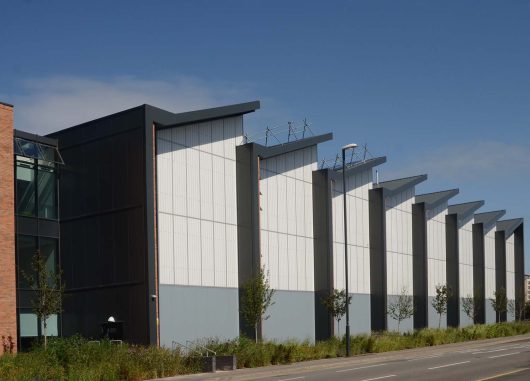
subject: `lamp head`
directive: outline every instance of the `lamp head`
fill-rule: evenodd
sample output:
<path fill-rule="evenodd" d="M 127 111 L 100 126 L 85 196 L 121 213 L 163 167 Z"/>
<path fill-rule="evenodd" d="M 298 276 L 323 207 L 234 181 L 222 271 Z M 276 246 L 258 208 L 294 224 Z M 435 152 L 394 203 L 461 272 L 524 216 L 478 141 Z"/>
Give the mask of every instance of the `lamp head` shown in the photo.
<path fill-rule="evenodd" d="M 357 144 L 353 143 L 349 144 L 348 144 L 342 147 L 342 151 L 348 150 L 351 149 L 355 149 L 357 146 Z"/>

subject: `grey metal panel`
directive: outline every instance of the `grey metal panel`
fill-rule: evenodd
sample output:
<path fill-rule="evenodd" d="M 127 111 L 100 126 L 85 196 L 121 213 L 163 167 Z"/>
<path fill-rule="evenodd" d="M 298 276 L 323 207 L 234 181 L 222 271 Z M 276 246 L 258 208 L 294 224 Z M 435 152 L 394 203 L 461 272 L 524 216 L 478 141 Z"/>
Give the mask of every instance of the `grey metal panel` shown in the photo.
<path fill-rule="evenodd" d="M 452 189 L 448 190 L 419 195 L 415 195 L 415 203 L 425 203 L 426 209 L 434 209 L 439 205 L 447 201 L 451 198 L 455 196 L 459 193 L 459 189 Z"/>
<path fill-rule="evenodd" d="M 260 101 L 252 101 L 243 103 L 194 111 L 174 114 L 175 115 L 170 123 L 159 127 L 161 129 L 175 127 L 181 125 L 201 122 L 209 120 L 225 118 L 250 113 L 260 109 Z M 147 105 L 154 110 L 164 111 L 153 106 Z"/>
<path fill-rule="evenodd" d="M 413 290 L 415 310 L 414 317 L 414 329 L 426 328 L 428 322 L 427 311 L 427 297 L 428 293 L 427 278 L 427 250 L 426 229 L 427 231 L 425 203 L 412 204 L 412 222 L 413 266 Z"/>
<path fill-rule="evenodd" d="M 322 299 L 328 296 L 333 288 L 333 241 L 332 218 L 332 187 L 329 170 L 319 170 L 312 173 L 313 185 L 313 222 L 314 244 L 314 261 L 315 317 L 315 336 L 316 340 L 324 340 L 330 338 L 333 334 L 333 323 L 329 313 L 322 303 Z"/>
<path fill-rule="evenodd" d="M 484 227 L 482 223 L 472 225 L 473 245 L 473 277 L 474 297 L 477 302 L 477 317 L 476 324 L 484 324 L 486 320 L 485 311 L 486 304 L 485 295 L 485 255 L 484 232 Z"/>
<path fill-rule="evenodd" d="M 246 144 L 254 147 L 254 151 L 256 155 L 263 159 L 265 159 L 291 152 L 299 150 L 325 142 L 330 140 L 334 137 L 332 133 L 324 134 L 301 139 L 295 141 L 277 145 L 273 146 L 264 146 L 257 143 L 250 143 Z"/>
<path fill-rule="evenodd" d="M 60 226 L 58 221 L 44 220 L 19 216 L 16 216 L 16 232 L 17 234 L 55 238 L 60 238 Z"/>
<path fill-rule="evenodd" d="M 465 203 L 449 205 L 448 208 L 448 214 L 457 214 L 459 219 L 464 219 L 473 213 L 484 205 L 484 200 L 469 202 Z"/>
<path fill-rule="evenodd" d="M 447 325 L 451 327 L 458 327 L 460 324 L 460 308 L 459 304 L 460 300 L 460 286 L 459 282 L 460 278 L 459 273 L 460 268 L 459 264 L 458 225 L 457 214 L 446 215 L 446 277 L 447 285 L 451 291 L 451 294 L 448 299 L 447 308 Z"/>
<path fill-rule="evenodd" d="M 492 306 L 491 305 L 489 298 L 487 301 L 486 299 L 485 312 L 485 324 L 491 324 L 496 322 L 496 314 Z"/>
<path fill-rule="evenodd" d="M 432 304 L 434 299 L 432 296 L 428 296 L 427 304 L 428 316 L 428 328 L 436 328 L 441 327 L 439 328 L 444 329 L 449 326 L 448 321 L 448 314 L 443 314 L 440 316 L 434 308 Z"/>
<path fill-rule="evenodd" d="M 421 175 L 381 182 L 378 184 L 374 184 L 374 188 L 383 189 L 385 193 L 385 196 L 391 196 L 401 192 L 406 189 L 411 188 L 420 183 L 427 180 L 427 174 Z"/>
<path fill-rule="evenodd" d="M 387 159 L 386 157 L 376 157 L 378 158 L 373 158 L 362 161 L 359 161 L 346 166 L 346 175 L 351 175 L 359 172 L 364 171 L 379 165 L 385 163 Z M 334 180 L 342 180 L 342 168 L 333 169 L 329 168 L 331 178 Z"/>
<path fill-rule="evenodd" d="M 401 321 L 399 328 L 400 333 L 406 332 L 410 332 L 414 329 L 413 318 L 414 317 L 412 317 Z M 382 317 L 389 321 L 387 323 L 388 327 L 388 331 L 397 331 L 398 329 L 398 322 L 389 316 L 388 315 L 388 320 L 386 315 L 386 314 Z M 388 303 L 395 303 L 398 297 L 400 296 L 396 295 L 388 295 Z"/>
<path fill-rule="evenodd" d="M 514 232 L 517 228 L 518 226 L 522 224 L 524 220 L 521 218 L 518 218 L 514 219 L 497 221 L 497 223 L 496 227 L 497 231 L 505 231 L 505 238 L 508 239 Z"/>
<path fill-rule="evenodd" d="M 263 329 L 263 337 L 267 339 L 282 341 L 290 339 L 305 340 L 315 341 L 315 322 L 313 312 L 315 308 L 314 292 L 277 290 L 273 297 L 275 304 L 270 307 L 268 311 L 270 318 L 264 321 L 262 325 Z"/>
<path fill-rule="evenodd" d="M 171 348 L 173 340 L 186 345 L 186 340 L 194 341 L 206 338 L 232 339 L 239 336 L 238 312 L 239 308 L 238 299 L 238 289 L 232 288 L 165 285 L 161 283 L 159 292 L 160 316 L 160 345 Z"/>
<path fill-rule="evenodd" d="M 525 299 L 525 279 L 524 270 L 525 266 L 524 261 L 524 223 L 521 223 L 514 232 L 514 262 L 515 272 L 514 276 L 515 280 L 516 313 L 516 318 L 522 318 L 518 315 L 522 308 L 521 303 L 524 303 Z"/>
<path fill-rule="evenodd" d="M 387 311 L 387 282 L 386 249 L 386 235 L 385 212 L 383 193 L 383 189 L 373 189 L 369 191 L 369 200 L 370 204 L 369 213 L 370 258 L 370 266 L 371 314 L 371 329 L 374 331 L 383 331 L 387 329 L 387 321 L 386 317 Z"/>
<path fill-rule="evenodd" d="M 488 231 L 491 226 L 495 224 L 495 222 L 503 216 L 506 212 L 505 210 L 500 210 L 496 211 L 493 211 L 475 214 L 474 217 L 474 222 L 477 223 L 482 223 L 484 227 L 485 232 Z"/>
<path fill-rule="evenodd" d="M 372 331 L 371 324 L 371 317 L 370 313 L 371 309 L 371 296 L 367 294 L 358 294 L 354 293 L 350 294 L 351 298 L 351 303 L 349 307 L 350 315 L 350 333 L 354 335 L 359 334 L 368 334 Z M 340 330 L 337 334 L 343 335 L 345 331 L 345 320 L 342 318 L 340 325 Z"/>
<path fill-rule="evenodd" d="M 474 323 L 467 315 L 464 311 L 462 307 L 463 303 L 463 298 L 461 298 L 459 303 L 460 307 L 460 313 L 459 311 L 460 318 L 459 316 L 460 326 L 463 327 L 473 325 Z"/>
<path fill-rule="evenodd" d="M 495 234 L 495 279 L 496 277 L 495 283 L 496 291 L 503 289 L 505 293 L 507 289 L 506 286 L 506 239 L 504 231 L 496 231 Z M 504 323 L 507 319 L 506 311 L 500 313 L 499 320 Z"/>

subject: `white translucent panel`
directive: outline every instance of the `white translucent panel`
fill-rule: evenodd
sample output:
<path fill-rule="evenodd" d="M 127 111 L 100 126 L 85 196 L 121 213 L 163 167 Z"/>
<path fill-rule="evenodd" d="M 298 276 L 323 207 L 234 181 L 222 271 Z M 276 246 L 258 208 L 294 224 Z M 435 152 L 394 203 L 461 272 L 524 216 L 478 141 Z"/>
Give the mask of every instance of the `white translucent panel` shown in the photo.
<path fill-rule="evenodd" d="M 301 181 L 295 181 L 295 202 L 296 224 L 296 234 L 299 236 L 305 236 L 305 222 L 304 224 L 305 217 L 305 213 L 304 190 L 304 183 Z"/>
<path fill-rule="evenodd" d="M 270 230 L 269 221 L 269 208 L 270 210 L 269 203 L 269 183 L 268 178 L 262 177 L 262 180 L 259 180 L 259 193 L 260 219 L 260 223 L 261 229 Z M 263 169 L 260 171 L 264 172 Z"/>
<path fill-rule="evenodd" d="M 236 225 L 237 223 L 237 205 L 236 182 L 236 162 L 229 160 L 225 160 L 225 184 L 226 206 L 226 223 Z"/>
<path fill-rule="evenodd" d="M 273 283 L 278 290 L 280 288 L 279 281 L 279 266 L 280 268 L 279 259 L 279 255 L 281 255 L 281 248 L 279 248 L 280 241 L 281 239 L 276 232 L 271 232 L 266 235 L 268 239 L 268 255 L 267 259 L 266 268 L 265 268 L 269 275 L 269 279 L 272 289 L 273 287 Z"/>
<path fill-rule="evenodd" d="M 278 231 L 278 193 L 277 180 L 279 176 L 275 174 L 276 172 L 276 158 L 271 159 L 267 160 L 267 166 L 270 176 L 267 180 L 268 198 L 267 202 L 268 210 L 268 226 L 270 230 L 274 231 Z"/>
<path fill-rule="evenodd" d="M 297 285 L 295 289 L 299 291 L 307 291 L 308 289 L 307 285 L 306 272 L 306 238 L 302 237 L 296 237 L 296 266 L 297 264 L 296 271 Z"/>
<path fill-rule="evenodd" d="M 199 124 L 199 136 L 200 150 L 204 152 L 209 152 L 209 154 L 212 150 L 211 142 L 212 140 L 211 122 L 205 122 Z"/>
<path fill-rule="evenodd" d="M 238 257 L 237 234 L 237 227 L 232 225 L 226 225 L 226 246 L 227 268 L 227 287 L 238 287 Z"/>
<path fill-rule="evenodd" d="M 193 148 L 197 150 L 199 149 L 199 132 L 198 125 L 196 124 L 191 124 L 193 125 L 188 125 L 185 127 L 186 133 L 186 147 L 191 148 Z"/>
<path fill-rule="evenodd" d="M 188 250 L 189 272 L 189 285 L 202 285 L 202 275 L 201 242 L 201 225 L 200 220 L 192 218 L 188 218 Z"/>
<path fill-rule="evenodd" d="M 295 204 L 296 196 L 296 182 L 294 178 L 286 177 L 287 191 L 287 230 L 289 234 L 296 235 L 296 208 Z"/>
<path fill-rule="evenodd" d="M 187 208 L 187 189 L 188 185 L 187 180 L 188 179 L 187 172 L 187 155 L 186 150 L 181 146 L 173 143 L 172 162 L 172 196 L 173 214 L 188 215 Z M 180 128 L 179 131 L 185 131 L 185 128 Z"/>
<path fill-rule="evenodd" d="M 202 281 L 203 286 L 215 286 L 215 278 L 214 268 L 215 260 L 214 247 L 213 224 L 211 221 L 206 221 L 204 219 L 201 223 L 201 259 Z"/>
<path fill-rule="evenodd" d="M 265 230 L 262 230 L 260 234 L 260 241 L 261 249 L 260 247 L 261 253 L 260 251 L 261 257 L 261 265 L 267 269 L 270 269 L 269 248 L 269 232 Z"/>
<path fill-rule="evenodd" d="M 171 132 L 171 138 L 172 142 L 177 144 L 181 146 L 182 147 L 187 146 L 186 135 L 186 128 L 184 127 L 178 127 L 169 129 Z"/>
<path fill-rule="evenodd" d="M 303 165 L 304 167 L 304 153 L 302 150 L 298 150 L 294 152 L 295 167 L 294 176 L 297 180 L 303 180 L 304 170 Z"/>
<path fill-rule="evenodd" d="M 174 246 L 173 250 L 174 254 L 174 264 L 175 284 L 180 285 L 186 285 L 190 284 L 189 277 L 189 267 L 188 256 L 192 255 L 191 250 L 188 254 L 188 219 L 185 217 L 177 216 L 173 216 L 173 235 L 174 239 L 173 242 Z M 192 243 L 190 248 L 192 249 L 195 247 Z M 196 258 L 201 253 L 195 253 Z"/>
<path fill-rule="evenodd" d="M 186 149 L 186 158 L 187 166 L 186 170 L 187 192 L 187 215 L 193 217 L 200 218 L 201 214 L 201 191 L 200 180 L 201 176 L 200 171 L 200 155 L 199 151 L 191 149 Z"/>
<path fill-rule="evenodd" d="M 37 316 L 32 313 L 20 313 L 19 320 L 20 337 L 34 337 L 38 336 L 38 323 Z"/>
<path fill-rule="evenodd" d="M 220 157 L 224 157 L 224 134 L 223 119 L 219 120 L 215 120 L 211 122 L 211 150 L 213 154 Z"/>
<path fill-rule="evenodd" d="M 156 132 L 158 140 L 164 140 L 168 142 L 171 142 L 172 137 L 171 136 L 171 129 L 163 129 L 161 130 L 157 130 L 157 132 Z M 160 146 L 160 142 L 157 142 L 158 147 Z"/>
<path fill-rule="evenodd" d="M 227 118 L 223 120 L 224 138 L 224 157 L 234 160 L 236 159 L 236 132 L 235 127 L 236 129 L 234 118 Z"/>
<path fill-rule="evenodd" d="M 172 143 L 169 141 L 158 139 L 157 142 L 157 148 L 159 151 L 157 155 L 157 197 L 158 195 L 157 204 L 158 210 L 162 212 L 171 213 L 173 208 L 172 203 L 173 203 L 172 190 Z"/>
<path fill-rule="evenodd" d="M 173 251 L 173 219 L 171 215 L 163 213 L 159 213 L 157 222 L 158 230 L 158 242 L 159 264 L 159 282 L 162 284 L 174 284 L 174 274 Z"/>
<path fill-rule="evenodd" d="M 278 274 L 278 289 L 289 290 L 289 252 L 290 248 L 288 246 L 288 236 L 284 234 L 280 234 L 274 233 L 274 240 L 272 239 L 272 235 L 271 233 L 270 250 L 272 255 L 273 251 L 273 247 L 272 245 L 273 241 L 278 241 L 278 266 L 275 270 Z M 271 270 L 272 273 L 272 267 Z"/>
<path fill-rule="evenodd" d="M 304 180 L 310 182 L 312 181 L 312 166 L 313 162 L 312 157 L 312 151 L 311 149 L 307 150 L 307 149 L 303 151 L 304 158 L 303 177 Z"/>
<path fill-rule="evenodd" d="M 288 232 L 288 220 L 287 218 L 289 205 L 287 199 L 287 180 L 285 176 L 278 176 L 277 180 L 278 192 L 278 199 L 277 197 L 278 205 L 278 231 L 283 232 Z"/>
<path fill-rule="evenodd" d="M 225 222 L 226 220 L 225 183 L 225 168 L 224 159 L 213 157 L 212 166 L 213 182 L 212 186 L 213 190 L 213 220 L 217 222 Z"/>
<path fill-rule="evenodd" d="M 287 289 L 292 290 L 296 290 L 298 281 L 297 276 L 297 257 L 296 244 L 297 236 L 288 235 L 287 240 L 288 247 L 287 254 L 288 259 L 287 268 L 288 272 L 285 275 L 288 281 L 288 285 Z"/>
<path fill-rule="evenodd" d="M 312 183 L 304 183 L 304 208 L 305 216 L 304 220 L 305 224 L 304 232 L 306 237 L 314 237 L 313 228 L 313 206 L 312 187 Z"/>
<path fill-rule="evenodd" d="M 226 229 L 224 223 L 214 223 L 214 256 L 215 282 L 215 286 L 220 287 L 227 287 L 227 264 L 226 241 Z"/>
<path fill-rule="evenodd" d="M 306 264 L 305 268 L 306 276 L 305 274 L 306 280 L 306 291 L 314 291 L 314 243 L 313 239 L 307 238 L 305 241 L 305 258 Z"/>
<path fill-rule="evenodd" d="M 345 274 L 344 270 L 345 268 L 344 243 L 334 243 L 334 262 L 335 274 L 334 272 L 336 288 L 339 289 L 345 289 Z"/>
<path fill-rule="evenodd" d="M 212 161 L 212 156 L 209 154 L 201 152 L 200 155 L 200 209 L 202 219 L 213 220 L 213 184 Z"/>
<path fill-rule="evenodd" d="M 240 145 L 243 135 L 243 116 L 241 115 L 233 118 L 234 122 L 234 139 L 235 145 Z"/>

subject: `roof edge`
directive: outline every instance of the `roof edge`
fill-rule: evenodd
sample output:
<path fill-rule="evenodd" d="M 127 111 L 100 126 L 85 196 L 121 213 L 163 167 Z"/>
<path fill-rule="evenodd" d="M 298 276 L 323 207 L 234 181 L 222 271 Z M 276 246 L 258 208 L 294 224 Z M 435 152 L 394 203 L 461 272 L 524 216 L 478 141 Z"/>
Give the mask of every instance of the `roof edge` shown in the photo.
<path fill-rule="evenodd" d="M 356 162 L 346 166 L 346 175 L 350 175 L 355 174 L 361 171 L 370 169 L 374 167 L 382 164 L 387 161 L 387 156 L 378 157 Z M 330 171 L 331 178 L 335 180 L 341 178 L 342 178 L 342 168 L 335 169 L 331 168 L 325 168 Z"/>
<path fill-rule="evenodd" d="M 465 218 L 472 214 L 479 209 L 485 204 L 484 200 L 475 201 L 450 205 L 448 207 L 448 214 L 457 214 L 458 218 Z"/>
<path fill-rule="evenodd" d="M 374 189 L 383 189 L 385 196 L 391 196 L 401 192 L 406 189 L 411 188 L 422 182 L 426 181 L 428 177 L 427 174 L 420 175 L 391 180 L 385 181 L 374 185 Z"/>
<path fill-rule="evenodd" d="M 302 149 L 319 144 L 333 139 L 333 133 L 328 133 L 319 135 L 305 138 L 294 141 L 288 143 L 280 144 L 272 146 L 264 146 L 260 144 L 256 143 L 250 143 L 244 144 L 249 146 L 253 146 L 255 154 L 263 159 L 271 158 L 272 157 Z"/>
<path fill-rule="evenodd" d="M 428 209 L 433 209 L 445 202 L 446 202 L 453 197 L 460 193 L 458 188 L 451 189 L 442 191 L 428 193 L 414 196 L 416 203 L 424 203 L 427 210 Z"/>

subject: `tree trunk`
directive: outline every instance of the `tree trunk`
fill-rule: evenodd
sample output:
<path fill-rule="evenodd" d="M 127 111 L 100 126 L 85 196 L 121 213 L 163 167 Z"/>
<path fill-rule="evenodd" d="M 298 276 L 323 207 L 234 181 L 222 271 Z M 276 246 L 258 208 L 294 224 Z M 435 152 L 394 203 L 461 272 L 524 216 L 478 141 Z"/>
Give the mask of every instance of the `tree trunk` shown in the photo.
<path fill-rule="evenodd" d="M 338 319 L 337 322 L 337 334 L 340 339 L 340 319 Z"/>
<path fill-rule="evenodd" d="M 46 351 L 47 347 L 47 323 L 46 319 L 43 319 L 43 328 L 44 344 L 44 348 Z"/>
<path fill-rule="evenodd" d="M 442 328 L 441 327 L 441 314 L 439 314 L 439 320 L 438 329 Z"/>
<path fill-rule="evenodd" d="M 254 327 L 255 329 L 255 343 L 258 343 L 258 326 L 256 323 Z"/>
<path fill-rule="evenodd" d="M 400 332 L 400 320 L 398 320 L 397 329 L 398 335 Z"/>

